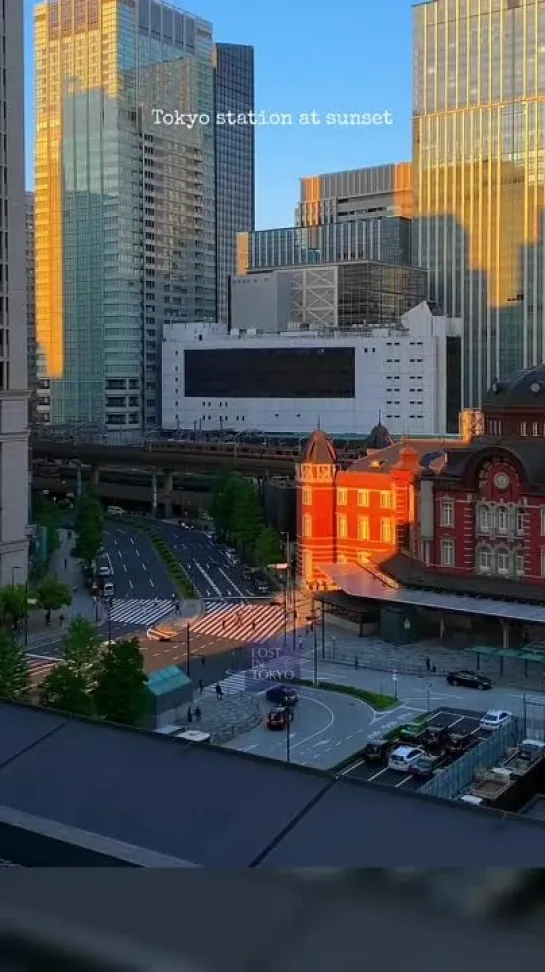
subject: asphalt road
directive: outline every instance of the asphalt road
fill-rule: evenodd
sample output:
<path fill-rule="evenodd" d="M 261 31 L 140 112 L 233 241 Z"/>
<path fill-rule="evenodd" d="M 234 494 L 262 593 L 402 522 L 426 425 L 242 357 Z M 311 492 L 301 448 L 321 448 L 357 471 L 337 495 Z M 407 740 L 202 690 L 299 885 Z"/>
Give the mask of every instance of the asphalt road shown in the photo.
<path fill-rule="evenodd" d="M 244 578 L 240 567 L 232 566 L 226 558 L 225 549 L 213 542 L 201 531 L 189 528 L 184 528 L 175 523 L 157 520 L 153 522 L 153 530 L 165 539 L 201 597 L 239 597 L 256 595 L 254 588 Z"/>
<path fill-rule="evenodd" d="M 303 688 L 298 692 L 299 700 L 290 732 L 290 758 L 293 763 L 323 769 L 330 769 L 353 753 L 362 748 L 373 727 L 381 718 L 369 706 L 360 700 L 309 688 Z M 226 748 L 285 761 L 287 752 L 287 732 L 278 730 L 270 731 L 264 723 L 227 744 Z M 260 701 L 265 719 L 271 705 L 262 694 Z"/>
<path fill-rule="evenodd" d="M 123 524 L 115 525 L 108 523 L 105 529 L 105 547 L 111 558 L 114 574 L 116 598 L 167 599 L 176 594 L 176 589 L 149 538 L 145 535 Z"/>

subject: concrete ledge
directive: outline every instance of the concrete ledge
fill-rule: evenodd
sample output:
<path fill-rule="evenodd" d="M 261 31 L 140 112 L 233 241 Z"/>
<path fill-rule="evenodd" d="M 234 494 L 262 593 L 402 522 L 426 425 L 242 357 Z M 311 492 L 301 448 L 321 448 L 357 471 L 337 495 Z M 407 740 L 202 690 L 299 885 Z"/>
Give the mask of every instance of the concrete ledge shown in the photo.
<path fill-rule="evenodd" d="M 58 823 L 7 807 L 0 807 L 0 856 L 24 867 L 125 867 L 148 868 L 193 868 L 199 865 Z"/>

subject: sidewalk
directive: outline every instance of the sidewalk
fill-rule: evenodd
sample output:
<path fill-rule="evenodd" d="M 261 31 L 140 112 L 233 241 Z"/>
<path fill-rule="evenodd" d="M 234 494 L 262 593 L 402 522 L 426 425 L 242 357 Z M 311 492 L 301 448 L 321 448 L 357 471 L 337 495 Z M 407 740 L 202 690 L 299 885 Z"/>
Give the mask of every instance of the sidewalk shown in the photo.
<path fill-rule="evenodd" d="M 456 648 L 437 639 L 432 639 L 408 645 L 395 646 L 373 636 L 359 637 L 330 622 L 326 622 L 325 659 L 332 664 L 352 668 L 355 672 L 359 668 L 410 675 L 428 675 L 426 660 L 436 669 L 435 674 L 444 675 L 453 670 L 460 669 L 477 670 L 478 655 L 464 647 Z M 510 686 L 525 690 L 545 690 L 545 671 L 542 666 L 531 662 L 526 665 L 517 659 L 504 659 L 504 674 L 500 674 L 499 659 L 481 655 L 479 671 L 491 677 L 497 686 Z M 322 651 L 320 631 L 318 641 L 318 654 L 321 661 Z M 312 650 L 310 640 L 305 638 L 305 650 Z"/>
<path fill-rule="evenodd" d="M 46 612 L 42 609 L 31 612 L 28 618 L 28 634 L 27 643 L 30 650 L 34 647 L 44 647 L 59 641 L 63 635 L 63 631 L 75 617 L 80 616 L 100 625 L 104 620 L 104 611 L 102 605 L 96 604 L 91 594 L 86 590 L 80 564 L 71 554 L 75 541 L 74 531 L 62 529 L 60 533 L 60 545 L 58 550 L 52 555 L 48 571 L 72 589 L 72 604 L 68 607 L 51 613 L 51 624 L 46 624 Z M 60 622 L 61 615 L 64 619 L 64 625 Z"/>

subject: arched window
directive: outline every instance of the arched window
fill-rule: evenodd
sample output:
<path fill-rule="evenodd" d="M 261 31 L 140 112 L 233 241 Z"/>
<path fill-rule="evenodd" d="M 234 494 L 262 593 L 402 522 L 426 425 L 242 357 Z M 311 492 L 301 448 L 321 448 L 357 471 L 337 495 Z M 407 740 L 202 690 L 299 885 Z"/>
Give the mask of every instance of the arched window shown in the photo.
<path fill-rule="evenodd" d="M 504 548 L 498 548 L 496 556 L 496 563 L 497 573 L 501 575 L 506 575 L 510 573 L 511 555 L 509 550 Z"/>
<path fill-rule="evenodd" d="M 312 538 L 312 517 L 308 514 L 304 514 L 302 518 L 302 530 L 304 538 Z"/>
<path fill-rule="evenodd" d="M 477 549 L 476 564 L 478 572 L 483 573 L 490 573 L 492 569 L 492 553 L 489 547 L 481 547 Z"/>
<path fill-rule="evenodd" d="M 492 525 L 492 520 L 490 507 L 485 503 L 478 508 L 478 527 L 481 532 L 489 532 Z"/>
<path fill-rule="evenodd" d="M 508 510 L 504 507 L 500 506 L 497 510 L 497 529 L 498 533 L 502 534 L 506 534 L 508 530 Z"/>

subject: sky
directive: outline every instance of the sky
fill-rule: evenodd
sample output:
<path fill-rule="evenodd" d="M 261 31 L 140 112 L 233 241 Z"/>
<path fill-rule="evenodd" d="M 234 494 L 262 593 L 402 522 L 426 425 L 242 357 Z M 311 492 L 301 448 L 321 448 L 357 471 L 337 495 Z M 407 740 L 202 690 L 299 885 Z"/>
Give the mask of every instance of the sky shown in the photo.
<path fill-rule="evenodd" d="M 178 5 L 212 22 L 216 41 L 254 45 L 255 51 L 256 111 L 291 115 L 292 124 L 256 126 L 256 227 L 263 228 L 293 225 L 294 210 L 299 198 L 299 177 L 407 160 L 411 157 L 411 90 L 412 0 L 343 0 L 337 5 L 328 0 L 274 0 L 268 3 L 257 0 L 188 0 L 187 4 L 178 1 Z M 33 187 L 34 70 L 33 61 L 33 0 L 23 0 L 25 15 L 25 53 L 27 188 Z M 326 124 L 326 114 L 385 113 L 392 123 L 370 126 Z M 299 115 L 315 111 L 320 124 L 299 125 Z"/>

